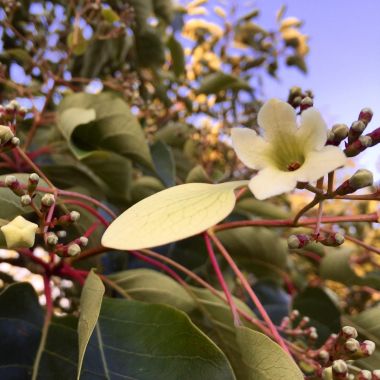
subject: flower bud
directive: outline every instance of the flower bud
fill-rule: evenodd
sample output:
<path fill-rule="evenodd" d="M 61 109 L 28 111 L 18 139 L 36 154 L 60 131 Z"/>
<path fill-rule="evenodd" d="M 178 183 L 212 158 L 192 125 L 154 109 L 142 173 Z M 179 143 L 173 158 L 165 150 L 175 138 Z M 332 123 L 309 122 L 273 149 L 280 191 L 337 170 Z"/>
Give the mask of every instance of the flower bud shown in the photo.
<path fill-rule="evenodd" d="M 337 374 L 342 375 L 340 374 L 345 374 L 348 372 L 348 368 L 346 363 L 344 360 L 338 359 L 333 362 L 332 367 L 333 374 Z"/>
<path fill-rule="evenodd" d="M 289 249 L 295 249 L 302 248 L 307 245 L 310 241 L 311 240 L 309 235 L 301 234 L 297 234 L 299 235 L 291 235 L 289 236 L 287 241 Z"/>
<path fill-rule="evenodd" d="M 37 173 L 31 173 L 28 180 L 28 185 L 27 190 L 30 195 L 34 193 L 36 189 L 39 182 L 40 177 L 39 177 Z"/>
<path fill-rule="evenodd" d="M 361 370 L 357 375 L 357 379 L 360 380 L 372 380 L 372 375 L 370 371 L 366 370 Z"/>
<path fill-rule="evenodd" d="M 70 220 L 73 222 L 75 222 L 79 220 L 80 218 L 80 213 L 76 211 L 71 211 L 70 214 Z"/>
<path fill-rule="evenodd" d="M 370 340 L 365 340 L 360 344 L 360 348 L 362 352 L 365 356 L 371 356 L 374 352 L 376 348 L 376 346 L 374 342 Z"/>
<path fill-rule="evenodd" d="M 373 111 L 369 108 L 364 108 L 360 111 L 358 119 L 359 120 L 363 122 L 367 125 L 372 119 L 373 115 Z"/>
<path fill-rule="evenodd" d="M 320 350 L 318 353 L 318 358 L 317 356 L 318 361 L 324 364 L 328 362 L 330 357 L 330 355 L 328 351 L 324 350 Z"/>
<path fill-rule="evenodd" d="M 83 246 L 81 247 L 86 247 L 88 245 L 88 241 L 89 241 L 87 237 L 83 236 L 82 235 L 79 239 L 79 245 Z"/>
<path fill-rule="evenodd" d="M 354 174 L 349 180 L 349 182 L 350 186 L 356 190 L 369 186 L 373 185 L 373 176 L 372 172 L 366 169 L 358 169 Z"/>
<path fill-rule="evenodd" d="M 32 197 L 31 199 L 30 195 L 26 194 L 21 196 L 20 201 L 23 207 L 24 206 L 29 206 L 32 202 Z"/>
<path fill-rule="evenodd" d="M 80 254 L 81 250 L 80 246 L 79 245 L 74 243 L 69 245 L 67 250 L 67 254 L 72 257 L 77 255 Z"/>
<path fill-rule="evenodd" d="M 356 140 L 347 146 L 343 153 L 345 153 L 347 157 L 352 157 L 357 155 L 363 151 L 367 148 L 373 145 L 373 140 L 370 133 L 370 135 L 361 136 Z"/>
<path fill-rule="evenodd" d="M 380 371 L 378 368 L 377 370 L 373 370 L 372 373 L 372 380 L 380 380 Z"/>
<path fill-rule="evenodd" d="M 58 237 L 55 233 L 51 232 L 50 231 L 47 235 L 46 242 L 47 240 L 47 244 L 54 246 L 58 243 Z"/>
<path fill-rule="evenodd" d="M 354 338 L 350 338 L 345 342 L 344 346 L 345 350 L 350 353 L 354 353 L 358 351 L 360 347 L 360 343 L 355 339 Z"/>
<path fill-rule="evenodd" d="M 342 141 L 348 136 L 349 130 L 348 126 L 345 124 L 334 124 L 329 134 L 327 139 L 329 143 L 337 146 Z"/>
<path fill-rule="evenodd" d="M 349 144 L 356 140 L 363 132 L 365 130 L 366 126 L 366 124 L 362 121 L 358 120 L 358 121 L 353 122 L 349 131 L 348 138 L 348 142 Z"/>
<path fill-rule="evenodd" d="M 339 233 L 330 233 L 326 234 L 321 238 L 317 240 L 322 244 L 326 246 L 335 246 L 333 247 L 339 246 L 344 243 L 345 239 L 343 235 Z"/>
<path fill-rule="evenodd" d="M 65 238 L 67 236 L 67 232 L 65 230 L 61 230 L 57 232 L 57 236 L 60 238 Z"/>
<path fill-rule="evenodd" d="M 300 106 L 301 112 L 313 106 L 313 100 L 312 98 L 307 96 L 302 99 Z"/>
<path fill-rule="evenodd" d="M 27 220 L 21 216 L 18 216 L 12 220 L 12 221 L 5 225 L 0 228 L 4 235 L 8 249 L 21 248 L 29 248 L 33 246 L 35 241 L 35 235 L 38 228 L 38 225 Z"/>
<path fill-rule="evenodd" d="M 328 368 L 324 368 L 322 372 L 322 379 L 325 380 L 333 380 L 332 367 L 326 367 Z"/>
<path fill-rule="evenodd" d="M 308 337 L 312 340 L 317 340 L 318 338 L 318 333 L 315 331 L 311 331 L 308 336 L 310 336 Z"/>
<path fill-rule="evenodd" d="M 3 144 L 4 144 L 11 140 L 14 136 L 14 135 L 10 128 L 9 127 L 4 125 L 0 125 L 0 143 Z"/>
<path fill-rule="evenodd" d="M 352 338 L 357 338 L 358 334 L 356 329 L 354 327 L 350 326 L 343 326 L 341 330 L 341 333 L 343 337 L 347 339 Z"/>
<path fill-rule="evenodd" d="M 21 196 L 25 194 L 25 192 L 17 178 L 13 175 L 7 175 L 4 182 L 7 187 L 15 194 L 19 196 Z"/>
<path fill-rule="evenodd" d="M 365 135 L 371 138 L 371 146 L 373 146 L 377 145 L 380 141 L 380 128 L 378 128 L 376 129 L 367 135 Z"/>
<path fill-rule="evenodd" d="M 298 318 L 300 314 L 298 310 L 296 309 L 295 309 L 291 311 L 290 316 L 290 320 L 293 321 L 297 318 Z"/>
<path fill-rule="evenodd" d="M 19 145 L 20 143 L 20 139 L 17 137 L 12 137 L 11 142 L 11 144 L 15 147 Z"/>
<path fill-rule="evenodd" d="M 44 194 L 42 198 L 41 199 L 41 204 L 46 207 L 48 207 L 52 206 L 55 202 L 55 198 L 53 194 Z"/>

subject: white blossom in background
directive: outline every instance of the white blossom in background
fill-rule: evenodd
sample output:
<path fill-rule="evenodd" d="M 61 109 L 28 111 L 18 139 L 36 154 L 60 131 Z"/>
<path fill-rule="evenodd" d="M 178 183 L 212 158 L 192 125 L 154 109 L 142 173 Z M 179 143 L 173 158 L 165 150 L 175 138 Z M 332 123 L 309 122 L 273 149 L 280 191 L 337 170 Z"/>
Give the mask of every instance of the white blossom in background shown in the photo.
<path fill-rule="evenodd" d="M 1 230 L 4 235 L 8 249 L 19 248 L 25 248 L 32 247 L 35 241 L 35 237 L 38 227 L 38 225 L 27 220 L 21 216 L 17 216 L 17 217 L 7 224 L 1 227 Z"/>
<path fill-rule="evenodd" d="M 264 138 L 258 136 L 256 132 L 247 128 L 233 128 L 231 133 L 233 146 L 238 158 L 248 167 L 259 171 L 250 181 L 248 186 L 256 198 L 261 200 L 293 190 L 297 185 L 297 181 L 306 183 L 315 181 L 332 171 L 344 165 L 347 159 L 344 153 L 337 146 L 325 146 L 327 138 L 327 130 L 326 125 L 319 112 L 314 108 L 310 108 L 302 112 L 300 126 L 297 126 L 296 111 L 288 103 L 275 99 L 271 99 L 264 104 L 258 114 L 258 123 L 264 132 Z"/>

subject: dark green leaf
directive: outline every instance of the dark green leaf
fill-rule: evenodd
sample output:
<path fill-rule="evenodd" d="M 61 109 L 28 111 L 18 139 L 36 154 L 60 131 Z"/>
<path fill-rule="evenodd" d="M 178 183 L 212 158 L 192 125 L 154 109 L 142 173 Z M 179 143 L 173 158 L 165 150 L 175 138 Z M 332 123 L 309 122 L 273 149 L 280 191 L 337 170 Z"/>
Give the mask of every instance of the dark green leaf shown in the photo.
<path fill-rule="evenodd" d="M 185 56 L 183 48 L 181 44 L 175 39 L 174 35 L 171 35 L 167 42 L 171 55 L 172 61 L 172 69 L 176 76 L 179 77 L 185 73 Z"/>
<path fill-rule="evenodd" d="M 159 176 L 164 185 L 168 187 L 175 185 L 175 165 L 173 155 L 171 150 L 165 143 L 158 139 L 151 147 L 151 154 L 153 159 L 154 165 Z"/>
<path fill-rule="evenodd" d="M 251 89 L 249 83 L 242 79 L 236 76 L 229 74 L 221 72 L 217 72 L 208 75 L 201 81 L 200 86 L 197 91 L 198 93 L 211 94 L 216 94 L 224 90 L 243 90 L 250 91 Z"/>

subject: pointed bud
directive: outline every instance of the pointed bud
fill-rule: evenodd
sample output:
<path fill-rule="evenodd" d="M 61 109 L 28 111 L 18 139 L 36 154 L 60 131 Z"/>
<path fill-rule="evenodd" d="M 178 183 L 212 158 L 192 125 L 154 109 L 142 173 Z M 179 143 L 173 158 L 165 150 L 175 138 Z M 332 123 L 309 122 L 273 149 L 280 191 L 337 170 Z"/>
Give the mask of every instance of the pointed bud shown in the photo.
<path fill-rule="evenodd" d="M 79 245 L 74 243 L 74 244 L 69 245 L 67 250 L 67 254 L 71 257 L 76 256 L 81 253 L 81 249 Z"/>
<path fill-rule="evenodd" d="M 55 198 L 53 194 L 44 194 L 42 198 L 41 199 L 41 204 L 46 207 L 48 207 L 52 206 L 55 202 Z"/>
<path fill-rule="evenodd" d="M 360 112 L 358 119 L 359 120 L 363 122 L 367 125 L 372 119 L 373 115 L 373 111 L 369 108 L 363 108 Z"/>
<path fill-rule="evenodd" d="M 354 174 L 349 180 L 349 182 L 350 186 L 356 190 L 369 186 L 373 185 L 373 176 L 372 172 L 366 169 L 358 169 Z"/>
<path fill-rule="evenodd" d="M 290 235 L 287 240 L 289 249 L 295 249 L 302 248 L 308 244 L 310 242 L 311 238 L 309 235 L 302 234 L 298 234 L 296 235 Z"/>
<path fill-rule="evenodd" d="M 27 195 L 22 195 L 20 199 L 21 205 L 24 206 L 28 206 L 32 203 L 32 199 L 31 199 L 30 195 L 26 194 Z"/>
<path fill-rule="evenodd" d="M 55 233 L 51 232 L 47 234 L 47 244 L 52 245 L 50 246 L 55 246 L 58 242 L 58 237 Z"/>

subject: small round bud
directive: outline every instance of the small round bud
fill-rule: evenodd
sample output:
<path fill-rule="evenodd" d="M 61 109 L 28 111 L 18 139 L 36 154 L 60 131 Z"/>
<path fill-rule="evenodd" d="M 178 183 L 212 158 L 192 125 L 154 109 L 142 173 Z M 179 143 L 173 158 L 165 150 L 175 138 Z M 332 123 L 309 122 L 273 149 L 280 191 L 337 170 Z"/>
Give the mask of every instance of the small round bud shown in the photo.
<path fill-rule="evenodd" d="M 27 195 L 22 195 L 20 199 L 20 201 L 23 207 L 24 206 L 29 206 L 32 202 L 32 197 L 31 199 L 30 195 L 26 194 Z"/>
<path fill-rule="evenodd" d="M 290 315 L 290 319 L 293 320 L 299 317 L 300 313 L 296 308 L 294 311 L 293 309 Z"/>
<path fill-rule="evenodd" d="M 17 178 L 15 176 L 11 175 L 7 175 L 4 182 L 7 187 L 11 187 L 17 184 L 18 182 Z"/>
<path fill-rule="evenodd" d="M 70 214 L 70 220 L 73 222 L 75 222 L 79 220 L 80 218 L 80 213 L 76 211 L 71 211 Z"/>
<path fill-rule="evenodd" d="M 300 106 L 301 111 L 303 111 L 313 106 L 313 99 L 307 96 L 302 99 Z"/>
<path fill-rule="evenodd" d="M 345 139 L 348 136 L 349 130 L 348 126 L 345 124 L 336 124 L 332 126 L 332 131 L 334 134 L 335 139 L 341 141 Z"/>
<path fill-rule="evenodd" d="M 328 368 L 324 368 L 322 372 L 322 379 L 325 380 L 333 380 L 332 367 L 326 367 Z"/>
<path fill-rule="evenodd" d="M 307 245 L 310 241 L 310 236 L 303 234 L 300 234 L 296 235 L 290 235 L 287 240 L 289 249 L 293 249 L 302 248 Z"/>
<path fill-rule="evenodd" d="M 296 107 L 300 105 L 302 101 L 302 97 L 300 96 L 296 96 L 292 101 L 292 105 Z"/>
<path fill-rule="evenodd" d="M 86 247 L 88 245 L 88 241 L 89 241 L 87 237 L 83 236 L 79 238 L 80 245 L 84 247 Z"/>
<path fill-rule="evenodd" d="M 309 338 L 313 340 L 317 340 L 318 338 L 318 333 L 315 331 L 311 331 L 309 334 Z"/>
<path fill-rule="evenodd" d="M 358 351 L 360 347 L 360 343 L 355 339 L 354 338 L 350 338 L 345 342 L 344 347 L 348 352 L 353 353 L 357 352 Z"/>
<path fill-rule="evenodd" d="M 373 176 L 372 172 L 366 169 L 358 169 L 354 174 L 349 180 L 349 183 L 352 188 L 356 190 L 364 187 L 371 186 L 373 183 Z"/>
<path fill-rule="evenodd" d="M 358 373 L 357 378 L 359 380 L 370 380 L 372 379 L 372 375 L 370 371 L 366 370 L 362 370 Z"/>
<path fill-rule="evenodd" d="M 350 326 L 343 326 L 341 330 L 342 334 L 345 338 L 357 338 L 358 334 L 356 329 L 354 327 Z"/>
<path fill-rule="evenodd" d="M 354 132 L 361 134 L 364 130 L 366 126 L 364 122 L 359 120 L 352 123 L 351 128 Z"/>
<path fill-rule="evenodd" d="M 372 119 L 373 115 L 373 111 L 369 108 L 363 108 L 360 112 L 358 119 L 361 121 L 362 121 L 367 125 Z"/>
<path fill-rule="evenodd" d="M 367 136 L 363 136 L 359 137 L 359 140 L 362 146 L 364 147 L 368 147 L 372 146 L 372 138 L 370 136 L 366 135 Z"/>
<path fill-rule="evenodd" d="M 74 244 L 69 245 L 67 251 L 68 255 L 72 257 L 77 255 L 80 254 L 81 250 L 80 246 L 79 245 L 74 243 Z"/>
<path fill-rule="evenodd" d="M 41 199 L 41 204 L 46 207 L 48 207 L 52 206 L 55 202 L 55 198 L 53 194 L 44 194 L 44 195 Z"/>
<path fill-rule="evenodd" d="M 334 361 L 332 367 L 333 373 L 342 374 L 347 373 L 348 369 L 346 362 L 340 359 Z"/>
<path fill-rule="evenodd" d="M 330 233 L 326 234 L 322 237 L 317 240 L 322 244 L 326 246 L 332 246 L 336 247 L 339 246 L 344 243 L 345 239 L 344 235 L 343 235 L 339 233 Z"/>
<path fill-rule="evenodd" d="M 0 125 L 0 142 L 3 144 L 7 143 L 10 140 L 15 136 L 9 127 L 4 125 Z"/>
<path fill-rule="evenodd" d="M 14 146 L 18 146 L 20 143 L 20 139 L 17 137 L 13 137 L 11 140 L 11 144 Z"/>
<path fill-rule="evenodd" d="M 367 356 L 369 356 L 373 354 L 376 348 L 376 346 L 374 342 L 370 340 L 366 340 L 361 343 L 360 347 L 363 353 Z"/>
<path fill-rule="evenodd" d="M 323 363 L 327 363 L 330 357 L 330 353 L 329 355 L 328 351 L 324 350 L 320 350 L 318 354 L 318 359 Z"/>
<path fill-rule="evenodd" d="M 40 179 L 39 175 L 36 173 L 31 173 L 29 177 L 29 182 L 33 184 L 38 184 L 38 183 Z"/>
<path fill-rule="evenodd" d="M 57 232 L 57 236 L 60 238 L 65 238 L 67 236 L 67 232 L 65 230 L 61 230 Z"/>
<path fill-rule="evenodd" d="M 57 244 L 58 242 L 58 237 L 55 233 L 51 232 L 47 234 L 47 240 L 46 240 L 48 244 L 53 246 Z"/>
<path fill-rule="evenodd" d="M 380 380 L 380 369 L 375 369 L 377 370 L 373 370 L 372 373 L 372 380 Z"/>

